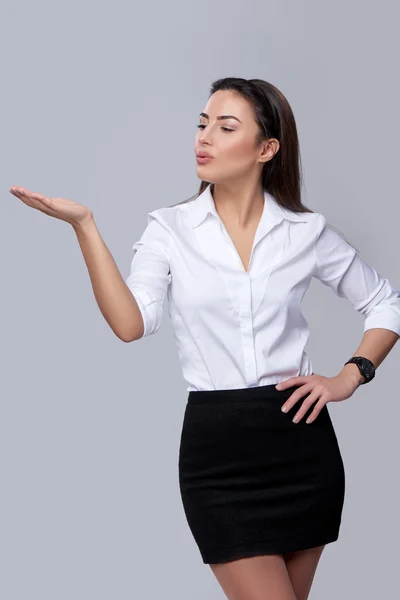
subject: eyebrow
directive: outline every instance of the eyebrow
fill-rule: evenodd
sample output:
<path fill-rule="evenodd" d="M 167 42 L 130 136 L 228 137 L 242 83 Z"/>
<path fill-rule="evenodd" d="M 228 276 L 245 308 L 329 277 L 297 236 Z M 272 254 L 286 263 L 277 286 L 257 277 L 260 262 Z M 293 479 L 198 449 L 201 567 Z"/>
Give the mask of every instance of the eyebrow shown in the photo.
<path fill-rule="evenodd" d="M 217 116 L 217 120 L 229 119 L 230 118 L 235 119 L 241 123 L 240 119 L 232 115 L 220 115 L 222 116 Z M 199 116 L 201 117 L 202 116 L 208 119 L 209 119 L 209 115 L 203 112 L 201 112 Z"/>

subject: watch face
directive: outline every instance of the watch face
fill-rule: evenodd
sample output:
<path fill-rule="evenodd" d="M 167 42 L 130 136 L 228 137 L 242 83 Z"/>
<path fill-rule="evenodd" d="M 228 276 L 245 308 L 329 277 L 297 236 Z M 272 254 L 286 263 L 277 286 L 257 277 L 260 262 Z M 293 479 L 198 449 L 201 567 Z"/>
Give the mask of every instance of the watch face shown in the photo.
<path fill-rule="evenodd" d="M 357 364 L 361 373 L 365 379 L 364 383 L 374 378 L 375 374 L 375 368 L 372 362 L 364 357 L 353 357 L 347 362 L 351 362 Z"/>
<path fill-rule="evenodd" d="M 373 376 L 374 370 L 370 365 L 365 365 L 364 368 L 369 377 Z"/>
<path fill-rule="evenodd" d="M 370 379 L 374 374 L 375 369 L 374 368 L 372 364 L 367 360 L 360 359 L 357 361 L 361 368 L 362 372 L 363 375 L 368 379 Z"/>

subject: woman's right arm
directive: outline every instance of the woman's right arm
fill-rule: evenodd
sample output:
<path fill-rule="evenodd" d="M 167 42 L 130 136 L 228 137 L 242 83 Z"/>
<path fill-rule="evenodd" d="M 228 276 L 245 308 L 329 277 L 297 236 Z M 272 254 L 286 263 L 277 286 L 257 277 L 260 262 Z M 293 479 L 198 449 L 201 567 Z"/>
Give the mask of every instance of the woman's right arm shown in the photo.
<path fill-rule="evenodd" d="M 147 268 L 141 269 L 141 273 L 136 273 L 137 269 L 134 269 L 129 279 L 129 287 L 122 277 L 114 260 L 103 240 L 95 224 L 92 212 L 89 208 L 69 199 L 47 197 L 39 193 L 34 193 L 26 188 L 12 186 L 9 191 L 28 206 L 39 210 L 47 215 L 69 223 L 75 230 L 88 270 L 96 300 L 103 316 L 115 334 L 123 341 L 129 342 L 139 339 L 145 333 L 150 332 L 151 318 L 154 304 L 158 297 L 151 294 L 144 295 L 148 287 L 153 287 L 145 281 L 141 282 L 147 275 Z M 138 296 L 143 311 L 139 309 L 134 293 Z M 145 301 L 149 295 L 150 302 Z M 140 263 L 137 259 L 134 264 Z M 146 304 L 150 304 L 151 309 Z"/>
<path fill-rule="evenodd" d="M 113 257 L 102 238 L 95 223 L 93 215 L 84 221 L 73 225 L 88 271 L 96 301 L 103 316 L 117 337 L 126 342 L 134 341 L 142 337 L 144 332 L 144 324 L 142 315 L 134 296 L 121 275 Z"/>

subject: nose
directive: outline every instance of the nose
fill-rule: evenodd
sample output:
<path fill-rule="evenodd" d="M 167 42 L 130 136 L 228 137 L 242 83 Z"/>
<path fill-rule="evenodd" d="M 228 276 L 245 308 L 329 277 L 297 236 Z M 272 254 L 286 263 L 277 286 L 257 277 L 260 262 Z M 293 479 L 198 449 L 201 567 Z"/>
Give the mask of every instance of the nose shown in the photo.
<path fill-rule="evenodd" d="M 212 128 L 206 127 L 202 129 L 199 129 L 199 132 L 198 139 L 201 144 L 205 143 L 205 142 L 209 144 L 212 142 L 211 129 Z"/>

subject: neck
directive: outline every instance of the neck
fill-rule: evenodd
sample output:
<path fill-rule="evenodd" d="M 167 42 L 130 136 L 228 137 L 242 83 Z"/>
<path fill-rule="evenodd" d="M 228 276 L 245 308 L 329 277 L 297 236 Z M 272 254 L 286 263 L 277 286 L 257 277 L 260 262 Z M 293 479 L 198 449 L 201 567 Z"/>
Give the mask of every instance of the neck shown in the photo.
<path fill-rule="evenodd" d="M 257 185 L 251 186 L 248 185 L 244 186 L 220 184 L 213 184 L 210 190 L 213 197 L 216 210 L 223 220 L 239 227 L 246 227 L 259 220 L 262 214 L 264 207 L 264 192 L 258 181 Z"/>

